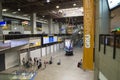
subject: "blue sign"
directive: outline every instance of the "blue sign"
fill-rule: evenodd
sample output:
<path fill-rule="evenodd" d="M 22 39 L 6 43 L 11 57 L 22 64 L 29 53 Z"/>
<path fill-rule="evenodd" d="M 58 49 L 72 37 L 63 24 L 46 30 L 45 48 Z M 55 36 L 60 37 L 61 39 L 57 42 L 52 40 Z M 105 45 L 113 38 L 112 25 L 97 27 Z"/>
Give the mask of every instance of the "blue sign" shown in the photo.
<path fill-rule="evenodd" d="M 54 41 L 53 38 L 54 40 L 53 36 L 49 36 L 49 43 L 52 43 Z"/>
<path fill-rule="evenodd" d="M 5 21 L 1 21 L 0 24 L 0 26 L 5 26 L 6 24 L 6 22 Z"/>

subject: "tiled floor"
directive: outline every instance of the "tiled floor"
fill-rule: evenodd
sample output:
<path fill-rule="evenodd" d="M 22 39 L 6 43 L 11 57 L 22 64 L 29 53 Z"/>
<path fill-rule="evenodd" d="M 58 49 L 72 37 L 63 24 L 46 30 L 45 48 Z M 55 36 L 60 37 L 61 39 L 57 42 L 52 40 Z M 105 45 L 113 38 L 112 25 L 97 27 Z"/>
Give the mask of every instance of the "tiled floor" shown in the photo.
<path fill-rule="evenodd" d="M 44 70 L 44 66 L 43 64 L 41 69 L 37 71 L 37 74 L 34 80 L 93 80 L 93 71 L 84 71 L 81 69 L 77 67 L 78 60 L 79 62 L 82 57 L 83 52 L 81 48 L 75 48 L 74 51 L 74 56 L 65 56 L 65 52 L 62 50 L 58 51 L 55 53 L 53 53 L 46 56 L 48 57 L 44 57 L 43 56 L 42 61 L 47 60 L 49 60 L 52 55 L 53 59 L 53 64 L 47 64 L 46 68 Z M 2 72 L 3 73 L 10 73 L 14 71 L 19 69 L 21 67 L 15 67 L 17 68 L 12 68 Z M 57 63 L 60 59 L 61 61 L 61 65 L 57 65 Z M 35 71 L 35 68 L 34 69 Z"/>
<path fill-rule="evenodd" d="M 35 80 L 93 80 L 93 71 L 83 71 L 82 69 L 78 68 L 77 67 L 78 60 L 79 62 L 82 57 L 82 51 L 83 53 L 82 49 L 78 48 L 77 47 L 74 51 L 74 56 L 67 56 L 63 55 L 66 53 L 64 51 L 60 51 L 56 53 L 57 54 L 52 57 L 54 57 L 53 62 L 53 64 L 49 65 L 51 64 L 47 64 L 47 67 L 43 70 L 39 70 L 36 77 L 35 76 Z M 59 60 L 60 59 L 61 61 L 61 65 L 57 65 L 57 63 Z"/>

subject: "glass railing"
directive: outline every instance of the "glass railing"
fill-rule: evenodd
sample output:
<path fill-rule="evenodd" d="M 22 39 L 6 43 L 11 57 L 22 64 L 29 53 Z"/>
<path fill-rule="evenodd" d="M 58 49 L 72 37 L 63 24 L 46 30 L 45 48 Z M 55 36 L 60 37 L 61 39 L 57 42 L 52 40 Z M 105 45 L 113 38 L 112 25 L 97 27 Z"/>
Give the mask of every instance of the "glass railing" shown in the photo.
<path fill-rule="evenodd" d="M 6 73 L 0 73 L 0 80 L 34 80 L 35 75 L 36 77 L 37 72 L 20 72 L 18 71 L 10 74 Z"/>

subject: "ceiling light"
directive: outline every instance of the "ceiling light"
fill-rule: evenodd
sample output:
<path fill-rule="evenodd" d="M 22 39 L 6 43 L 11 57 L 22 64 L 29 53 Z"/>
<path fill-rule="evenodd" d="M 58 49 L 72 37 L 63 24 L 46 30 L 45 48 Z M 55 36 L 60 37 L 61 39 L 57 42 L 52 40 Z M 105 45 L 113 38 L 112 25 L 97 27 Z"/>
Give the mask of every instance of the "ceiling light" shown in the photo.
<path fill-rule="evenodd" d="M 49 0 L 45 1 L 48 3 L 51 1 Z"/>
<path fill-rule="evenodd" d="M 59 8 L 59 6 L 56 6 L 56 8 Z"/>
<path fill-rule="evenodd" d="M 74 6 L 76 6 L 75 2 L 73 5 Z"/>
<path fill-rule="evenodd" d="M 18 11 L 21 11 L 21 9 L 18 9 Z"/>
<path fill-rule="evenodd" d="M 15 27 L 14 29 L 16 30 L 18 28 Z"/>
<path fill-rule="evenodd" d="M 9 9 L 2 9 L 3 12 L 4 10 L 4 12 L 8 10 Z"/>
<path fill-rule="evenodd" d="M 64 11 L 60 10 L 58 12 L 62 13 Z"/>
<path fill-rule="evenodd" d="M 46 16 L 41 16 L 44 17 Z"/>

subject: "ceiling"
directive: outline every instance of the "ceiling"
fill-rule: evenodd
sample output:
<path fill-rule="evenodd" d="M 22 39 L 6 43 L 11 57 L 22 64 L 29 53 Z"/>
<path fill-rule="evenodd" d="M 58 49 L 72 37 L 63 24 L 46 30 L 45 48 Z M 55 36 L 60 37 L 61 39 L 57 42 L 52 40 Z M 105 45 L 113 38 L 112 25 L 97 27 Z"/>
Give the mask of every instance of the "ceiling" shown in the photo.
<path fill-rule="evenodd" d="M 8 9 L 8 12 L 17 11 L 19 10 L 17 9 L 20 9 L 19 13 L 22 14 L 30 14 L 35 12 L 36 14 L 37 12 L 37 16 L 43 18 L 44 15 L 44 18 L 48 18 L 50 17 L 54 18 L 54 21 L 58 21 L 65 22 L 67 21 L 67 18 L 61 18 L 61 16 L 58 12 L 58 14 L 53 13 L 53 11 L 57 11 L 58 9 L 57 7 L 56 9 L 57 4 L 59 7 L 59 9 L 64 9 L 69 8 L 82 7 L 83 5 L 83 0 L 50 0 L 50 2 L 46 2 L 46 0 L 3 0 L 2 3 L 3 10 L 4 9 Z M 77 23 L 79 23 L 83 22 L 83 16 L 76 16 L 78 17 L 73 17 L 73 20 L 72 18 L 68 19 L 72 22 L 73 21 L 77 21 Z M 72 4 L 76 4 L 76 6 L 72 6 L 74 5 Z"/>

